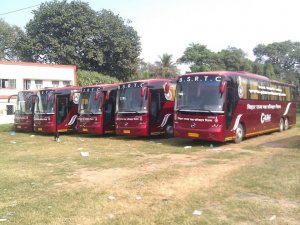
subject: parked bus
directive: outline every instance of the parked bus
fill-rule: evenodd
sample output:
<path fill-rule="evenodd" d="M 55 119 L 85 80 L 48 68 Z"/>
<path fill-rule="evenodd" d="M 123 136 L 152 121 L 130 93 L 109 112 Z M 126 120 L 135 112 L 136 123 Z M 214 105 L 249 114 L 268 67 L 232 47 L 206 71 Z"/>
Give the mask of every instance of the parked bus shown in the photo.
<path fill-rule="evenodd" d="M 16 106 L 14 122 L 14 130 L 17 131 L 21 131 L 32 132 L 33 130 L 33 120 L 35 101 L 35 97 L 36 91 L 19 91 L 17 95 L 13 95 L 9 97 L 8 101 L 9 103 L 11 98 L 16 97 Z"/>
<path fill-rule="evenodd" d="M 105 84 L 101 85 L 98 85 L 83 87 L 80 95 L 78 111 L 79 116 L 77 128 L 79 133 L 83 133 L 100 135 L 108 133 L 115 133 L 115 110 L 117 90 L 119 85 L 117 84 Z"/>
<path fill-rule="evenodd" d="M 296 86 L 282 83 L 270 80 L 266 77 L 245 72 L 203 72 L 201 73 L 193 73 L 179 76 L 177 81 L 174 123 L 174 136 L 221 142 L 232 140 L 238 143 L 244 138 L 274 131 L 280 131 L 287 130 L 291 125 L 295 125 L 296 121 L 296 105 L 297 91 Z"/>
<path fill-rule="evenodd" d="M 116 132 L 118 135 L 137 136 L 162 135 L 160 134 L 172 135 L 173 131 L 173 118 L 174 108 L 175 84 L 173 80 L 169 79 L 151 79 L 147 80 L 142 80 L 120 84 L 117 95 L 116 116 Z M 173 81 L 173 86 L 171 85 Z"/>
<path fill-rule="evenodd" d="M 56 134 L 56 138 L 58 138 L 58 133 L 63 132 L 73 131 L 76 129 L 78 106 L 79 96 L 81 88 L 72 86 L 66 86 L 68 87 L 52 88 L 39 90 L 37 93 L 35 108 L 34 123 L 34 131 L 36 132 L 51 133 Z"/>

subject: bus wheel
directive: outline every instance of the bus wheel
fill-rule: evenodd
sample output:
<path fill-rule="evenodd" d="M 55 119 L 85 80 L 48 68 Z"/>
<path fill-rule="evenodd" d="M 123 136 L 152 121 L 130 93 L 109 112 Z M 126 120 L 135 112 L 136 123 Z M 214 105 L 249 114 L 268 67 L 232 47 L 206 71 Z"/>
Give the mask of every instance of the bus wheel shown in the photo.
<path fill-rule="evenodd" d="M 288 130 L 289 126 L 289 122 L 287 117 L 284 121 L 284 130 Z"/>
<path fill-rule="evenodd" d="M 165 136 L 166 138 L 170 138 L 173 137 L 174 133 L 173 130 L 173 126 L 171 125 L 167 125 L 165 132 Z"/>
<path fill-rule="evenodd" d="M 281 133 L 284 129 L 284 122 L 283 118 L 281 118 L 279 124 L 279 130 Z"/>
<path fill-rule="evenodd" d="M 234 140 L 235 143 L 239 143 L 243 140 L 244 134 L 244 129 L 242 125 L 240 124 L 239 124 L 236 130 L 236 136 Z"/>

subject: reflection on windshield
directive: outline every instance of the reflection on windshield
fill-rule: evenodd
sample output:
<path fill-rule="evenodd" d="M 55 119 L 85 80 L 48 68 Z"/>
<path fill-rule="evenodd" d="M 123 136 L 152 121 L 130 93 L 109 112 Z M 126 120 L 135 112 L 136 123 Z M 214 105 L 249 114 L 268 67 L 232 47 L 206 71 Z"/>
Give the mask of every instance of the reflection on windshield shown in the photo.
<path fill-rule="evenodd" d="M 205 79 L 198 79 L 191 76 L 190 79 L 186 78 L 186 77 L 178 81 L 177 88 L 177 92 L 176 105 L 175 109 L 181 111 L 218 112 L 223 112 L 224 95 L 221 95 L 219 89 L 220 83 L 222 79 L 221 77 L 211 76 L 205 76 Z"/>
<path fill-rule="evenodd" d="M 17 97 L 17 101 L 16 112 L 21 113 L 28 114 L 32 114 L 33 101 L 32 97 L 29 97 L 34 93 L 32 92 L 19 92 Z"/>
<path fill-rule="evenodd" d="M 148 92 L 144 92 L 144 96 L 142 96 L 141 91 L 142 93 L 142 88 L 122 88 L 118 90 L 117 105 L 117 112 L 120 113 L 146 113 L 147 111 L 147 100 L 146 102 Z"/>
<path fill-rule="evenodd" d="M 35 113 L 42 113 L 53 114 L 54 112 L 54 92 L 52 91 L 39 91 L 37 94 L 37 98 L 35 106 Z"/>
<path fill-rule="evenodd" d="M 82 92 L 80 95 L 79 105 L 78 112 L 80 114 L 101 114 L 102 100 L 101 92 L 93 91 L 95 92 Z"/>

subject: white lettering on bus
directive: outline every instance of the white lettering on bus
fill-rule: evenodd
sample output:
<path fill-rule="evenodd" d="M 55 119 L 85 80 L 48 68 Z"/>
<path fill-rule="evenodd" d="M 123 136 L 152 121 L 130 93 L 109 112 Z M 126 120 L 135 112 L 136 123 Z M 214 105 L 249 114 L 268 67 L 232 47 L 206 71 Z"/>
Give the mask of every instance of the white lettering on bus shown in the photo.
<path fill-rule="evenodd" d="M 266 114 L 262 113 L 261 116 L 261 122 L 262 124 L 266 122 L 271 122 L 271 114 Z"/>
<path fill-rule="evenodd" d="M 205 80 L 206 82 L 208 77 L 208 76 L 204 76 Z"/>
<path fill-rule="evenodd" d="M 281 105 L 276 104 L 274 105 L 270 104 L 266 105 L 255 105 L 247 104 L 247 110 L 262 109 L 270 109 L 274 110 L 277 109 L 281 109 Z"/>
<path fill-rule="evenodd" d="M 221 80 L 221 77 L 219 76 L 214 79 L 218 82 L 222 81 Z"/>

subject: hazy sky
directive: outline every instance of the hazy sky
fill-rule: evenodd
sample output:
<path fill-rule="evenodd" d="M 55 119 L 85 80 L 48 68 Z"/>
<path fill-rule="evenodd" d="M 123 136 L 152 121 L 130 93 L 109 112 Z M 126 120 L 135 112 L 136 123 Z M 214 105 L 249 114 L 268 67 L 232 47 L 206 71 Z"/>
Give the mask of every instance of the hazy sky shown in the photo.
<path fill-rule="evenodd" d="M 198 43 L 205 45 L 210 49 L 214 51 L 219 51 L 230 46 L 241 48 L 249 55 L 247 56 L 253 59 L 252 50 L 256 45 L 261 43 L 265 44 L 287 40 L 296 41 L 300 41 L 300 0 L 294 0 L 201 0 L 91 0 L 87 1 L 94 10 L 109 9 L 123 18 L 131 20 L 131 24 L 141 37 L 142 49 L 141 57 L 147 62 L 153 62 L 158 60 L 158 55 L 165 53 L 172 54 L 174 61 L 181 56 L 191 42 Z M 0 14 L 41 3 L 41 0 L 0 0 Z M 33 16 L 31 12 L 34 8 L 1 16 L 6 22 L 23 27 Z"/>

